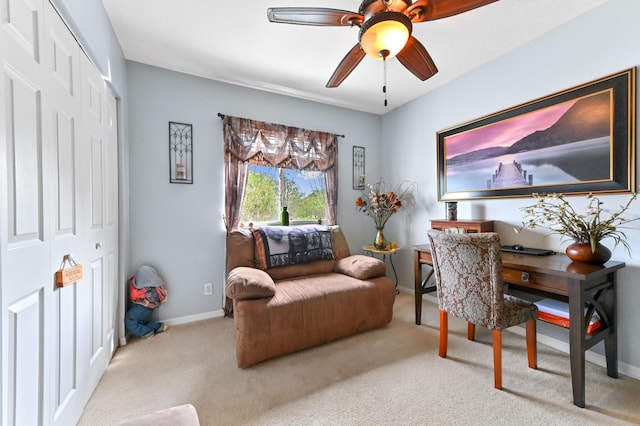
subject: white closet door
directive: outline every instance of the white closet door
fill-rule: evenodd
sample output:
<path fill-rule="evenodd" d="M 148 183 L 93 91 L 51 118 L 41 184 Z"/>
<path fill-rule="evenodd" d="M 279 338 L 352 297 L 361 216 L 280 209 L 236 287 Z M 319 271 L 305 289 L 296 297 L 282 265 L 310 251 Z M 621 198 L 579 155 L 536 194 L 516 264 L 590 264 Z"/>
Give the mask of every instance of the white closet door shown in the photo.
<path fill-rule="evenodd" d="M 87 401 L 100 380 L 115 349 L 118 299 L 118 183 L 116 104 L 115 98 L 51 5 L 45 0 L 0 0 L 0 214 L 0 288 L 2 352 L 1 423 L 8 425 L 69 425 L 77 422 Z M 83 267 L 84 277 L 76 283 L 60 289 L 56 288 L 54 276 L 65 254 L 71 254 Z"/>
<path fill-rule="evenodd" d="M 110 348 L 105 346 L 106 325 L 104 319 L 104 313 L 107 306 L 107 287 L 105 281 L 106 227 L 106 198 L 107 190 L 106 183 L 107 149 L 105 125 L 105 83 L 86 56 L 82 55 L 80 63 L 81 71 L 82 125 L 80 147 L 80 156 L 82 160 L 78 167 L 85 178 L 81 190 L 84 198 L 82 210 L 81 232 L 84 246 L 80 255 L 86 272 L 84 285 L 78 287 L 78 295 L 81 302 L 78 308 L 80 329 L 79 344 L 83 349 L 79 355 L 83 370 L 82 374 L 91 390 L 96 387 L 110 359 Z"/>
<path fill-rule="evenodd" d="M 46 368 L 50 368 L 51 350 L 47 345 L 53 278 L 50 274 L 50 233 L 48 217 L 52 214 L 45 195 L 45 178 L 49 175 L 47 146 L 43 132 L 43 121 L 45 94 L 48 79 L 41 71 L 43 13 L 42 2 L 25 0 L 0 0 L 0 45 L 2 49 L 0 96 L 0 233 L 1 237 L 0 250 L 2 292 L 0 296 L 2 311 L 2 423 L 9 425 L 42 425 L 48 415 L 44 393 L 47 383 Z"/>
<path fill-rule="evenodd" d="M 104 313 L 105 335 L 105 344 L 108 345 L 109 359 L 117 348 L 118 301 L 118 274 L 119 270 L 118 253 L 119 232 L 118 221 L 119 208 L 118 199 L 118 150 L 117 101 L 110 89 L 106 87 L 105 94 L 105 230 L 104 248 L 105 252 L 105 273 L 104 277 L 105 287 L 105 308 Z"/>
<path fill-rule="evenodd" d="M 43 67 L 49 78 L 47 97 L 50 101 L 43 118 L 46 139 L 50 147 L 49 163 L 51 167 L 51 173 L 46 181 L 51 209 L 51 268 L 58 268 L 65 254 L 72 254 L 81 265 L 84 261 L 78 256 L 85 245 L 80 227 L 85 199 L 82 183 L 86 178 L 86 174 L 79 165 L 84 161 L 79 148 L 82 117 L 80 89 L 80 58 L 82 54 L 77 43 L 51 6 L 45 2 L 45 27 L 43 54 Z M 76 418 L 74 413 L 82 410 L 84 403 L 82 392 L 78 351 L 81 346 L 78 337 L 79 306 L 82 302 L 78 295 L 78 289 L 86 284 L 84 279 L 74 284 L 53 291 L 48 346 L 52 351 L 53 368 L 49 368 L 49 387 L 45 390 L 50 406 L 50 424 L 73 424 Z"/>

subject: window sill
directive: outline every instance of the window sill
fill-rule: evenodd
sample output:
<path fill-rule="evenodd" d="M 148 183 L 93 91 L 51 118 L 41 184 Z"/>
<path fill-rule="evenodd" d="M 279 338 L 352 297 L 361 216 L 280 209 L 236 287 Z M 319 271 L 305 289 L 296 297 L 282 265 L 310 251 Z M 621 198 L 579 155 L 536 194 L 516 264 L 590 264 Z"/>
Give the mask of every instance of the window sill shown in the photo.
<path fill-rule="evenodd" d="M 316 220 L 297 220 L 295 221 L 290 221 L 289 226 L 300 226 L 305 225 L 318 224 Z M 279 226 L 281 225 L 279 221 L 273 221 L 269 222 L 259 222 L 253 223 L 253 227 L 268 226 Z M 326 219 L 322 219 L 322 224 L 324 224 L 328 221 Z M 244 226 L 243 228 L 249 229 L 249 226 Z"/>

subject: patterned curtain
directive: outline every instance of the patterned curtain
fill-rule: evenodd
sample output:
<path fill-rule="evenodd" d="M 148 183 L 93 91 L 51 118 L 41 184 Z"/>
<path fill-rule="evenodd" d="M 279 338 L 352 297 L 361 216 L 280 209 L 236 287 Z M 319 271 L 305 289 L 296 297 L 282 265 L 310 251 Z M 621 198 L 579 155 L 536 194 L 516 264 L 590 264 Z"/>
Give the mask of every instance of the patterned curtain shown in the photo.
<path fill-rule="evenodd" d="M 238 227 L 241 203 L 247 180 L 248 164 L 256 164 L 287 168 L 324 172 L 327 194 L 329 224 L 335 224 L 337 215 L 337 136 L 334 134 L 251 120 L 237 117 L 225 116 L 223 121 L 224 131 L 226 185 L 225 190 L 225 224 L 228 232 Z"/>

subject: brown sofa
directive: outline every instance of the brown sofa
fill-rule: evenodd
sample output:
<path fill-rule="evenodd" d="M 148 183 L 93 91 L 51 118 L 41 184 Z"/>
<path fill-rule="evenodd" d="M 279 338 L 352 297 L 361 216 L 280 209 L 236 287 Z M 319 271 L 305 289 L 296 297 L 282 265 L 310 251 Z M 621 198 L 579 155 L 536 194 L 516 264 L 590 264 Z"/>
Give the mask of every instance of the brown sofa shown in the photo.
<path fill-rule="evenodd" d="M 315 225 L 315 229 L 320 233 L 321 256 L 318 260 L 298 258 L 300 249 L 288 257 L 295 258 L 294 264 L 276 267 L 265 263 L 264 242 L 258 232 L 263 228 L 233 231 L 227 235 L 227 272 L 226 295 L 232 302 L 235 327 L 237 364 L 241 369 L 270 358 L 326 343 L 367 330 L 388 324 L 392 320 L 395 289 L 393 282 L 385 276 L 387 266 L 378 259 L 362 255 L 351 255 L 345 237 L 338 226 L 324 227 Z M 285 235 L 290 232 L 299 232 L 302 227 L 271 227 Z M 273 255 L 273 251 L 267 250 L 267 256 Z M 295 239 L 290 235 L 289 240 Z"/>

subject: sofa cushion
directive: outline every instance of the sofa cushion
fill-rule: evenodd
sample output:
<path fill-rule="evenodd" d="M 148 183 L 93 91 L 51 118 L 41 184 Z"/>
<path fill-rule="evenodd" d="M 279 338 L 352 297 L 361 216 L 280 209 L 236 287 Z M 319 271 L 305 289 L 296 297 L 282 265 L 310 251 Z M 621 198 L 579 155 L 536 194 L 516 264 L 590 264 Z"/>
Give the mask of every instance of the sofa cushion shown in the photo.
<path fill-rule="evenodd" d="M 382 276 L 386 274 L 386 267 L 385 263 L 378 259 L 363 255 L 350 255 L 352 256 L 337 260 L 335 264 L 334 271 L 340 273 L 359 279 L 364 280 Z"/>
<path fill-rule="evenodd" d="M 246 229 L 238 229 L 231 232 L 227 233 L 226 244 L 227 242 L 227 272 L 228 272 L 239 266 L 254 267 L 254 240 L 251 232 Z"/>
<path fill-rule="evenodd" d="M 338 225 L 334 225 L 329 227 L 331 231 L 332 239 L 333 251 L 335 259 L 341 259 L 347 257 L 351 255 L 348 244 L 345 237 L 343 233 Z"/>
<path fill-rule="evenodd" d="M 238 300 L 270 297 L 274 295 L 276 288 L 273 279 L 265 272 L 259 269 L 248 267 L 235 267 L 229 274 L 227 278 L 226 291 L 227 297 Z"/>
<path fill-rule="evenodd" d="M 331 231 L 327 226 L 317 225 L 307 225 L 294 227 L 282 226 L 270 226 L 253 228 L 252 232 L 255 240 L 255 259 L 256 267 L 265 270 L 269 268 L 304 263 L 319 260 L 333 259 Z"/>

